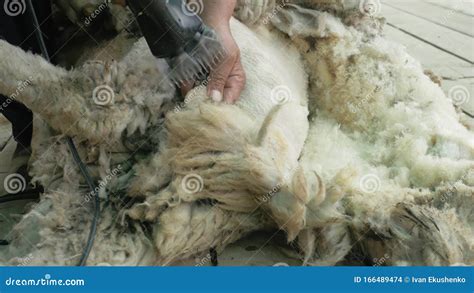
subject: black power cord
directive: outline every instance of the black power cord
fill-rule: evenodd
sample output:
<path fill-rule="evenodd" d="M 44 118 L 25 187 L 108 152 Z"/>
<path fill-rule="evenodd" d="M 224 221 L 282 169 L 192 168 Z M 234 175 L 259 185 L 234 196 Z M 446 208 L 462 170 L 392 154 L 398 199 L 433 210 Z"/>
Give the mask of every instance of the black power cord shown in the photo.
<path fill-rule="evenodd" d="M 209 252 L 211 260 L 212 267 L 213 266 L 217 266 L 219 265 L 218 260 L 218 255 L 216 250 L 213 246 L 211 249 L 210 247 L 210 252 Z"/>
<path fill-rule="evenodd" d="M 94 197 L 94 211 L 93 220 L 90 229 L 86 245 L 81 256 L 78 266 L 85 266 L 94 242 L 95 238 L 100 215 L 100 200 L 97 192 L 96 191 L 96 186 L 86 166 L 82 161 L 75 145 L 71 137 L 67 137 L 66 140 L 75 162 L 79 168 L 91 191 Z M 33 21 L 35 28 L 35 33 L 42 52 L 43 57 L 50 62 L 51 61 L 45 44 L 43 36 L 32 1 L 33 0 L 27 0 L 28 5 Z"/>

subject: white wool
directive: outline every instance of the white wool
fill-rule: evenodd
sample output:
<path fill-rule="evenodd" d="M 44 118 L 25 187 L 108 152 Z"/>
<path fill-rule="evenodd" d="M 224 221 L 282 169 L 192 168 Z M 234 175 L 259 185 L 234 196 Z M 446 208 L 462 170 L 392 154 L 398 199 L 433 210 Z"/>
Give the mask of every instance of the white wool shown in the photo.
<path fill-rule="evenodd" d="M 184 102 L 177 104 L 175 93 L 143 40 L 139 40 L 131 51 L 118 63 L 90 62 L 70 72 L 51 66 L 44 61 L 0 41 L 0 54 L 12 57 L 0 60 L 0 91 L 13 92 L 19 80 L 31 79 L 33 84 L 17 97 L 39 115 L 52 129 L 37 126 L 33 145 L 32 176 L 47 188 L 41 202 L 29 212 L 15 228 L 15 238 L 10 252 L 1 258 L 13 264 L 36 243 L 36 264 L 74 264 L 83 246 L 90 222 L 88 193 L 65 144 L 61 139 L 63 135 L 73 135 L 95 178 L 104 182 L 101 191 L 110 194 L 102 207 L 103 215 L 89 264 L 166 264 L 195 255 L 212 247 L 222 250 L 225 246 L 250 232 L 262 229 L 284 229 L 289 241 L 297 243 L 304 263 L 313 265 L 366 264 L 367 260 L 385 257 L 387 265 L 446 265 L 474 263 L 474 220 L 472 210 L 474 195 L 474 135 L 469 121 L 459 115 L 439 87 L 425 75 L 419 63 L 407 54 L 405 48 L 381 37 L 382 20 L 362 15 L 354 1 L 291 1 L 272 13 L 277 1 L 266 1 L 260 8 L 241 1 L 237 15 L 253 29 L 233 19 L 232 30 L 242 52 L 242 61 L 249 80 L 240 100 L 236 105 L 214 104 L 201 86 L 189 93 Z M 91 98 L 94 87 L 105 84 L 114 90 L 114 98 L 109 106 L 96 106 Z M 121 170 L 108 180 L 107 176 L 114 167 Z M 20 235 L 29 235 L 27 242 Z"/>

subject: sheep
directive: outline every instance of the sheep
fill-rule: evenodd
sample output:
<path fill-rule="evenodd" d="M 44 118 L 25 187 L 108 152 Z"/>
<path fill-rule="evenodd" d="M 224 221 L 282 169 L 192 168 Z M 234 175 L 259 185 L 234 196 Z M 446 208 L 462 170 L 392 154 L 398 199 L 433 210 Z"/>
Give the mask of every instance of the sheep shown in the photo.
<path fill-rule="evenodd" d="M 313 233 L 307 232 L 303 241 L 314 242 L 314 238 L 323 238 L 322 244 L 301 245 L 310 250 L 304 261 L 309 261 L 314 254 L 324 257 L 313 259 L 317 263 L 335 264 L 344 257 L 344 252 L 363 246 L 365 259 L 379 259 L 384 255 L 390 256 L 386 264 L 445 265 L 460 263 L 472 263 L 472 233 L 451 228 L 459 220 L 469 224 L 469 212 L 455 219 L 451 208 L 472 202 L 474 140 L 472 132 L 459 122 L 459 116 L 451 102 L 423 71 L 419 63 L 407 54 L 403 47 L 384 38 L 381 34 L 384 20 L 364 15 L 360 16 L 360 11 L 343 10 L 339 7 L 329 7 L 322 1 L 311 1 L 305 8 L 289 4 L 273 20 L 274 25 L 288 34 L 300 48 L 310 74 L 309 102 L 312 121 L 305 149 L 300 162 L 309 167 L 319 166 L 325 182 L 335 181 L 332 187 L 346 208 L 344 214 L 349 216 L 350 225 L 344 230 L 337 223 L 332 230 L 326 224 Z M 435 201 L 450 191 L 441 211 L 433 208 L 429 201 Z M 310 30 L 301 21 L 317 24 L 317 29 Z M 351 233 L 357 241 L 343 241 Z M 338 19 L 327 10 L 341 16 Z"/>
<path fill-rule="evenodd" d="M 77 262 L 90 221 L 90 196 L 63 140 L 65 135 L 73 136 L 99 185 L 104 204 L 96 242 L 88 263 L 92 265 L 165 265 L 196 255 L 213 247 L 219 251 L 250 232 L 266 229 L 283 229 L 289 241 L 296 243 L 303 265 L 372 264 L 383 258 L 385 265 L 437 265 L 472 264 L 474 242 L 472 208 L 474 192 L 474 134 L 460 122 L 460 116 L 438 86 L 425 75 L 419 63 L 407 54 L 403 47 L 382 37 L 383 20 L 361 12 L 357 1 L 264 1 L 260 7 L 241 0 L 230 26 L 242 52 L 242 60 L 248 76 L 248 83 L 237 105 L 216 104 L 206 97 L 205 83 L 191 91 L 182 103 L 167 77 L 165 65 L 154 59 L 141 38 L 119 62 L 89 62 L 69 72 L 0 41 L 0 55 L 11 57 L 0 60 L 0 92 L 12 92 L 20 80 L 28 80 L 31 84 L 16 97 L 36 113 L 31 172 L 35 181 L 46 187 L 41 201 L 16 225 L 11 249 L 0 258 L 11 265 L 21 261 L 21 256 L 32 252 L 31 264 L 71 265 Z"/>

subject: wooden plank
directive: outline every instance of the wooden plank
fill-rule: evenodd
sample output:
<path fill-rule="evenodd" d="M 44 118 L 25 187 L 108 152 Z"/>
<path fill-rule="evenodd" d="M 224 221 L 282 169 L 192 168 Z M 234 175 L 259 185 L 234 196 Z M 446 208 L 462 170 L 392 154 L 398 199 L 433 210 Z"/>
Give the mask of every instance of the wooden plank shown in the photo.
<path fill-rule="evenodd" d="M 473 64 L 474 60 L 474 50 L 468 48 L 474 48 L 474 38 L 470 37 L 420 18 L 385 5 L 382 10 L 383 15 L 387 18 L 388 24 L 412 36 L 452 55 L 460 59 Z"/>
<path fill-rule="evenodd" d="M 467 100 L 460 107 L 469 113 L 474 114 L 474 67 L 470 64 L 432 46 L 400 31 L 392 27 L 388 26 L 385 29 L 385 34 L 387 38 L 404 45 L 407 49 L 408 53 L 418 60 L 419 60 L 423 67 L 432 71 L 437 75 L 443 78 L 442 87 L 446 94 L 447 95 L 454 86 L 461 86 L 466 89 L 468 93 Z"/>
<path fill-rule="evenodd" d="M 407 48 L 408 53 L 417 59 L 423 65 L 425 69 L 430 69 L 438 75 L 444 78 L 454 80 L 474 76 L 474 67 L 469 63 L 459 59 L 424 42 L 418 39 L 412 37 L 395 28 L 388 26 L 386 26 L 384 31 L 387 38 L 403 45 Z"/>
<path fill-rule="evenodd" d="M 16 144 L 12 138 L 11 140 L 11 125 L 6 123 L 0 125 L 0 173 L 5 173 L 9 171 L 10 167 L 11 157 L 14 151 Z M 3 180 L 0 180 L 0 185 L 3 185 Z M 0 189 L 4 186 L 0 186 Z"/>
<path fill-rule="evenodd" d="M 455 10 L 433 5 L 426 2 L 401 0 L 397 1 L 389 0 L 383 0 L 383 4 L 404 12 L 426 20 L 432 23 L 437 24 L 465 35 L 473 37 L 474 35 L 474 17 L 461 13 Z"/>
<path fill-rule="evenodd" d="M 447 9 L 454 10 L 460 13 L 471 16 L 474 16 L 474 1 L 470 0 L 421 0 L 424 2 L 431 4 L 431 5 L 436 6 Z"/>
<path fill-rule="evenodd" d="M 219 266 L 284 266 L 288 265 L 295 266 L 302 266 L 302 260 L 294 253 L 293 257 L 284 252 L 287 251 L 292 251 L 290 246 L 280 243 L 282 241 L 275 241 L 275 238 L 281 238 L 270 232 L 260 231 L 251 234 L 226 247 L 222 253 L 218 255 Z M 172 266 L 210 266 L 211 264 L 208 252 L 205 252 L 191 259 L 183 260 L 173 263 Z"/>

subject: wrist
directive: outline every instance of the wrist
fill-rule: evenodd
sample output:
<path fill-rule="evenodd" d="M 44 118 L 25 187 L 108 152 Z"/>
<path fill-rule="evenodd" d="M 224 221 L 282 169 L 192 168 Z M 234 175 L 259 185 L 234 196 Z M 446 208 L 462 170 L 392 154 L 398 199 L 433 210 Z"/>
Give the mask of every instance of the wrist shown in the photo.
<path fill-rule="evenodd" d="M 226 1 L 218 0 L 204 0 L 204 10 L 200 15 L 204 23 L 218 31 L 228 30 L 230 29 L 229 24 L 230 18 L 232 17 L 234 9 L 236 4 L 236 0 L 224 0 Z"/>
<path fill-rule="evenodd" d="M 205 14 L 201 16 L 204 23 L 208 26 L 212 28 L 217 31 L 221 31 L 230 30 L 230 26 L 229 22 L 230 18 L 228 18 L 220 16 L 221 17 L 209 16 Z"/>
<path fill-rule="evenodd" d="M 228 22 L 208 22 L 204 21 L 204 22 L 207 26 L 211 28 L 222 38 L 227 36 L 231 34 L 230 26 Z"/>

